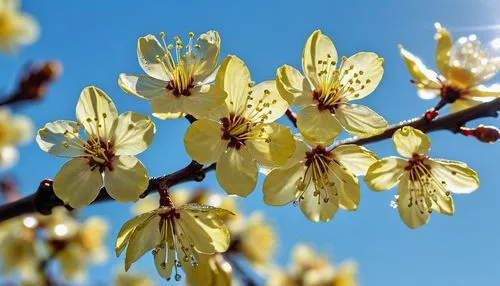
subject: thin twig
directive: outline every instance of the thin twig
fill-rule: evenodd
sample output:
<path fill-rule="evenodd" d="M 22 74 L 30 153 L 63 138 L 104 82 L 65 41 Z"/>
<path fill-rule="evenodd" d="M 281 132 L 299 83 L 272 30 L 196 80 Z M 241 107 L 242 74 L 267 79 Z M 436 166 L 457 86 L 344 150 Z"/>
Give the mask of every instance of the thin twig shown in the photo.
<path fill-rule="evenodd" d="M 290 109 L 287 109 L 286 113 L 285 114 L 292 123 L 294 127 L 297 127 L 297 117 L 295 113 Z"/>

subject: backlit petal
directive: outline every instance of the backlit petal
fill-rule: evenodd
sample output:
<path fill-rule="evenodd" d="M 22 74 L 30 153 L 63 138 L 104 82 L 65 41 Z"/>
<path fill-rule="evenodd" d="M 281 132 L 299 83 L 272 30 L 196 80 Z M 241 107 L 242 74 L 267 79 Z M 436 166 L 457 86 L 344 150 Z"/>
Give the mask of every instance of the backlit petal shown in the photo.
<path fill-rule="evenodd" d="M 165 70 L 163 63 L 160 62 L 157 57 L 163 58 L 165 51 L 155 36 L 150 34 L 145 36 L 138 39 L 137 48 L 137 52 L 139 63 L 145 73 L 154 78 L 160 80 L 165 81 L 169 81 L 170 79 Z"/>
<path fill-rule="evenodd" d="M 499 97 L 500 95 L 500 84 L 495 84 L 488 86 L 482 85 L 476 86 L 472 88 L 469 89 L 468 92 L 467 96 L 494 97 Z"/>
<path fill-rule="evenodd" d="M 343 90 L 342 97 L 348 100 L 354 100 L 364 98 L 375 90 L 382 78 L 384 72 L 383 63 L 383 59 L 378 56 L 377 54 L 369 52 L 360 52 L 350 57 L 342 63 L 342 67 L 340 71 L 340 85 L 343 86 Z"/>
<path fill-rule="evenodd" d="M 436 159 L 430 160 L 431 172 L 437 179 L 442 181 L 447 190 L 451 192 L 458 193 L 470 193 L 477 190 L 479 187 L 479 181 L 477 173 L 465 164 L 461 162 Z"/>
<path fill-rule="evenodd" d="M 431 146 L 431 142 L 427 135 L 421 131 L 410 126 L 406 126 L 397 130 L 393 135 L 393 144 L 398 153 L 402 156 L 408 158 L 412 158 L 413 154 L 424 155 L 430 150 Z"/>
<path fill-rule="evenodd" d="M 121 228 L 117 236 L 115 244 L 115 252 L 116 256 L 120 256 L 122 252 L 125 248 L 129 241 L 134 229 L 143 222 L 154 215 L 157 215 L 152 212 L 147 212 L 149 213 L 144 213 L 137 216 L 127 221 Z"/>
<path fill-rule="evenodd" d="M 155 125 L 148 116 L 139 114 L 134 112 L 125 112 L 119 116 L 119 118 L 115 121 L 113 139 L 112 141 L 114 145 L 113 148 L 115 152 L 115 155 L 135 155 L 145 151 L 152 142 L 155 132 Z"/>
<path fill-rule="evenodd" d="M 78 121 L 89 135 L 95 136 L 105 141 L 110 138 L 110 134 L 111 128 L 115 120 L 118 116 L 116 108 L 113 102 L 105 92 L 94 86 L 90 86 L 83 89 L 80 95 L 76 108 L 76 117 Z"/>
<path fill-rule="evenodd" d="M 371 165 L 377 161 L 377 158 L 375 154 L 367 149 L 361 146 L 349 144 L 350 145 L 342 145 L 337 147 L 333 150 L 334 158 L 336 159 L 345 167 L 351 172 L 357 176 L 364 176 Z"/>
<path fill-rule="evenodd" d="M 217 162 L 216 175 L 218 181 L 222 188 L 229 194 L 234 194 L 245 197 L 253 191 L 256 185 L 258 171 L 257 167 L 257 163 L 246 147 L 242 146 L 238 149 L 234 148 L 228 148 L 222 155 Z"/>
<path fill-rule="evenodd" d="M 438 75 L 434 71 L 430 70 L 424 65 L 420 59 L 416 57 L 411 53 L 406 50 L 400 45 L 400 53 L 403 59 L 412 78 L 416 81 L 417 87 L 422 88 L 428 88 L 432 89 L 435 88 L 439 89 L 441 85 L 437 79 Z"/>
<path fill-rule="evenodd" d="M 162 96 L 167 94 L 166 86 L 168 85 L 168 82 L 156 79 L 146 75 L 133 75 L 123 73 L 119 75 L 118 83 L 122 90 L 127 93 L 136 96 L 140 98 L 149 100 L 159 96 Z"/>
<path fill-rule="evenodd" d="M 227 94 L 226 103 L 230 110 L 233 111 L 243 110 L 246 104 L 248 93 L 250 89 L 249 84 L 251 83 L 250 74 L 247 67 L 243 61 L 237 57 L 230 55 L 225 58 L 220 67 L 216 77 L 216 85 L 224 90 Z"/>
<path fill-rule="evenodd" d="M 401 220 L 410 228 L 414 229 L 419 227 L 427 223 L 430 216 L 430 214 L 427 209 L 423 209 L 418 206 L 421 204 L 420 197 L 413 196 L 411 195 L 416 193 L 410 191 L 410 183 L 409 172 L 406 172 L 401 179 L 398 190 L 398 196 L 397 200 L 398 210 Z M 419 200 L 418 204 L 414 201 Z"/>
<path fill-rule="evenodd" d="M 251 97 L 246 102 L 244 116 L 251 119 L 254 121 L 260 121 L 266 123 L 272 122 L 284 115 L 288 107 L 288 103 L 279 93 L 276 86 L 276 82 L 274 80 L 270 81 L 265 81 L 258 84 L 251 88 Z"/>
<path fill-rule="evenodd" d="M 297 162 L 296 164 L 288 167 L 278 168 L 271 171 L 264 180 L 263 187 L 264 202 L 269 205 L 279 206 L 287 204 L 296 199 L 300 192 L 298 188 L 298 184 L 304 177 L 305 171 L 307 167 L 302 162 Z"/>
<path fill-rule="evenodd" d="M 268 135 L 267 139 L 262 139 L 248 140 L 246 145 L 249 151 L 258 162 L 267 166 L 279 166 L 284 165 L 294 152 L 295 148 L 295 142 L 289 128 L 280 125 L 276 123 L 271 123 L 263 127 Z"/>
<path fill-rule="evenodd" d="M 362 137 L 366 137 L 380 134 L 387 128 L 388 124 L 383 117 L 378 114 L 366 106 L 354 104 L 349 104 L 347 103 L 340 106 L 336 111 L 336 117 L 345 130 L 350 133 L 357 136 Z"/>
<path fill-rule="evenodd" d="M 407 161 L 400 158 L 393 157 L 390 157 L 379 160 L 371 165 L 368 169 L 364 179 L 367 185 L 374 191 L 381 191 L 390 189 L 399 183 L 401 177 L 405 171 L 404 168 L 408 165 Z"/>
<path fill-rule="evenodd" d="M 216 162 L 227 148 L 228 141 L 222 139 L 223 132 L 222 131 L 222 126 L 217 122 L 206 119 L 199 119 L 189 126 L 184 137 L 184 143 L 187 152 L 192 159 L 202 164 L 210 164 Z"/>
<path fill-rule="evenodd" d="M 136 201 L 139 197 L 147 188 L 149 182 L 146 169 L 139 160 L 132 156 L 123 155 L 115 157 L 112 162 L 112 170 L 105 173 L 104 178 L 104 184 L 109 195 L 114 199 L 121 202 L 125 202 Z"/>
<path fill-rule="evenodd" d="M 199 45 L 198 53 L 199 52 L 201 56 L 201 61 L 196 70 L 195 74 L 199 79 L 204 78 L 210 75 L 215 69 L 219 60 L 220 46 L 221 39 L 217 31 L 210 30 L 205 33 L 200 35 L 196 43 Z"/>
<path fill-rule="evenodd" d="M 308 80 L 296 69 L 288 65 L 284 65 L 277 69 L 276 79 L 276 83 L 278 90 L 280 94 L 290 105 L 299 106 L 304 106 L 312 104 L 313 100 L 312 95 L 312 88 Z"/>
<path fill-rule="evenodd" d="M 152 99 L 150 105 L 151 105 L 152 115 L 160 119 L 172 119 L 179 118 L 175 116 L 182 114 L 183 110 L 183 97 L 178 97 L 174 96 L 170 91 L 167 95 L 156 97 Z"/>
<path fill-rule="evenodd" d="M 44 128 L 39 130 L 36 140 L 40 148 L 44 151 L 56 156 L 63 157 L 73 157 L 84 156 L 86 154 L 82 147 L 84 140 L 80 136 L 78 132 L 79 127 L 78 127 L 76 122 L 61 120 L 45 124 Z"/>
<path fill-rule="evenodd" d="M 336 213 L 339 208 L 339 196 L 334 195 L 332 191 L 329 194 L 329 199 L 325 202 L 322 197 L 315 196 L 314 184 L 310 184 L 306 191 L 303 193 L 303 198 L 300 202 L 300 207 L 305 216 L 310 220 L 316 222 L 322 221 L 327 222 L 331 220 Z"/>
<path fill-rule="evenodd" d="M 308 80 L 312 82 L 315 87 L 319 86 L 321 81 L 319 78 L 318 74 L 324 69 L 324 65 L 320 62 L 326 61 L 328 66 L 333 62 L 338 63 L 338 58 L 337 51 L 333 43 L 327 36 L 322 34 L 320 30 L 316 30 L 311 34 L 307 40 L 303 50 L 302 59 L 302 68 L 304 73 Z"/>
<path fill-rule="evenodd" d="M 205 85 L 196 87 L 191 90 L 192 95 L 184 97 L 182 104 L 182 111 L 186 113 L 194 116 L 197 118 L 201 118 L 208 117 L 211 112 L 218 107 L 224 104 L 224 102 L 227 96 L 226 92 L 218 86 L 210 85 Z"/>
<path fill-rule="evenodd" d="M 156 246 L 160 243 L 160 233 L 159 229 L 160 217 L 157 215 L 153 215 L 144 221 L 134 229 L 130 237 L 126 252 L 125 263 L 125 270 L 127 271 L 131 265 L 145 254 L 150 251 Z"/>
<path fill-rule="evenodd" d="M 448 70 L 450 54 L 450 49 L 453 45 L 453 41 L 451 35 L 448 30 L 443 27 L 438 23 L 435 24 L 436 30 L 435 38 L 436 42 L 436 64 L 440 73 L 446 75 Z"/>
<path fill-rule="evenodd" d="M 297 118 L 297 125 L 300 132 L 307 141 L 327 145 L 341 132 L 342 128 L 337 119 L 327 110 L 320 111 L 317 106 L 309 106 L 299 111 Z"/>

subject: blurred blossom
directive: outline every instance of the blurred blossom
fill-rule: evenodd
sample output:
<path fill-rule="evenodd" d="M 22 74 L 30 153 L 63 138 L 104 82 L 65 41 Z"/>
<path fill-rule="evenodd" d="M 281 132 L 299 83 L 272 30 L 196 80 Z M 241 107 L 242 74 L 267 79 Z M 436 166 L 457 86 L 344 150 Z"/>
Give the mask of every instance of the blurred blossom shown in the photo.
<path fill-rule="evenodd" d="M 114 284 L 116 286 L 152 286 L 156 285 L 151 278 L 142 273 L 124 272 L 119 272 L 115 275 Z"/>
<path fill-rule="evenodd" d="M 214 286 L 228 286 L 232 285 L 232 268 L 230 264 L 224 259 L 224 256 L 219 253 L 212 255 L 200 255 L 198 260 L 198 264 L 195 266 L 187 264 L 184 269 L 187 278 L 186 285 L 193 286 L 201 285 Z"/>
<path fill-rule="evenodd" d="M 32 44 L 38 39 L 39 31 L 38 23 L 28 14 L 19 11 L 20 1 L 16 0 L 0 0 L 0 51 L 8 53 L 15 53 L 20 46 Z"/>
<path fill-rule="evenodd" d="M 22 115 L 13 115 L 9 109 L 0 107 L 0 168 L 4 169 L 12 167 L 16 162 L 18 157 L 18 153 L 15 147 L 20 144 L 28 143 L 33 138 L 34 128 L 31 119 Z"/>

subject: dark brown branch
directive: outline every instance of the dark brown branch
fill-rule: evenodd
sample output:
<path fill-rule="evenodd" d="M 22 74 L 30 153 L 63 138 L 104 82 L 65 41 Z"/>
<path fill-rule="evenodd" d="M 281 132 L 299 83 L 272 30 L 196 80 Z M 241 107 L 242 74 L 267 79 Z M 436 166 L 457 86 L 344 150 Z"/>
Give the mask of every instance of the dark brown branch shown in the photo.
<path fill-rule="evenodd" d="M 464 126 L 467 122 L 477 119 L 487 117 L 497 117 L 500 110 L 500 97 L 495 100 L 455 113 L 430 121 L 423 118 L 418 118 L 400 123 L 392 126 L 382 133 L 382 134 L 366 138 L 352 138 L 337 142 L 333 145 L 353 144 L 362 145 L 379 141 L 390 138 L 396 130 L 404 126 L 412 126 L 427 133 L 439 130 L 448 130 L 455 133 L 460 132 L 460 128 Z M 53 191 L 51 180 L 45 180 L 40 183 L 37 191 L 33 194 L 16 201 L 0 206 L 0 222 L 10 218 L 30 213 L 37 212 L 44 214 L 50 214 L 53 207 L 64 205 L 62 201 L 56 197 Z M 170 174 L 159 177 L 151 178 L 147 189 L 142 196 L 144 197 L 153 192 L 157 192 L 161 187 L 166 188 L 182 183 L 190 181 L 201 181 L 204 179 L 206 172 L 215 170 L 215 164 L 204 167 L 193 160 L 189 165 L 178 171 Z M 94 203 L 112 200 L 103 187 Z"/>
<path fill-rule="evenodd" d="M 297 119 L 296 115 L 291 109 L 287 109 L 286 113 L 285 114 L 287 117 L 292 123 L 294 127 L 297 127 Z"/>
<path fill-rule="evenodd" d="M 431 121 L 424 118 L 426 117 L 417 118 L 402 122 L 391 126 L 381 134 L 365 138 L 361 138 L 355 137 L 339 141 L 334 144 L 335 147 L 340 145 L 349 144 L 363 145 L 380 141 L 386 139 L 391 138 L 395 131 L 405 126 L 411 126 L 424 132 L 428 133 L 440 130 L 448 130 L 454 133 L 460 132 L 460 128 L 464 126 L 468 122 L 476 119 L 488 117 L 497 117 L 500 112 L 500 98 L 497 98 L 489 102 L 483 103 L 471 108 L 454 113 L 448 115 Z"/>

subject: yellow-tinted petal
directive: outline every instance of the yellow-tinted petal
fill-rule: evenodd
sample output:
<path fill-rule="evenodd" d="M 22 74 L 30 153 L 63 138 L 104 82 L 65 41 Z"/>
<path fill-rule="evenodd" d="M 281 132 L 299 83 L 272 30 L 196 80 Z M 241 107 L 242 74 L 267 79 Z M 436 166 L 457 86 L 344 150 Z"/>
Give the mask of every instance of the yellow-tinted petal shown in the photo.
<path fill-rule="evenodd" d="M 80 95 L 76 108 L 76 117 L 79 123 L 81 124 L 88 134 L 98 137 L 105 141 L 110 138 L 110 132 L 114 122 L 118 116 L 116 108 L 113 102 L 105 92 L 94 86 L 90 86 L 83 89 Z"/>
<path fill-rule="evenodd" d="M 312 88 L 308 80 L 296 69 L 288 65 L 284 65 L 277 69 L 276 80 L 276 84 L 279 92 L 282 97 L 291 105 L 300 106 L 304 106 L 312 104 L 313 100 L 312 93 Z"/>
<path fill-rule="evenodd" d="M 137 48 L 137 52 L 139 63 L 145 73 L 154 78 L 160 80 L 165 81 L 169 81 L 170 79 L 166 72 L 162 62 L 158 61 L 157 57 L 163 58 L 165 52 L 161 45 L 155 36 L 150 34 L 145 36 L 138 39 Z"/>
<path fill-rule="evenodd" d="M 311 183 L 306 190 L 303 195 L 304 198 L 300 201 L 300 207 L 305 216 L 310 220 L 316 222 L 323 221 L 327 222 L 331 220 L 336 213 L 339 207 L 339 196 L 334 195 L 335 190 L 329 190 L 329 199 L 325 202 L 322 197 L 320 200 L 315 194 L 314 185 Z"/>
<path fill-rule="evenodd" d="M 146 75 L 133 75 L 123 73 L 119 75 L 118 83 L 122 90 L 127 93 L 138 97 L 144 99 L 150 100 L 156 97 L 166 95 L 167 91 L 166 87 L 169 83 L 162 80 L 159 80 Z"/>
<path fill-rule="evenodd" d="M 161 238 L 159 228 L 160 218 L 158 215 L 151 216 L 144 221 L 134 229 L 130 237 L 126 252 L 125 263 L 125 270 L 127 271 L 131 265 L 145 254 L 151 250 L 160 243 Z"/>
<path fill-rule="evenodd" d="M 324 65 L 319 61 L 326 61 L 329 66 L 333 62 L 338 63 L 338 57 L 336 49 L 333 43 L 327 36 L 322 34 L 320 30 L 316 30 L 311 34 L 307 40 L 303 50 L 302 59 L 302 68 L 305 75 L 313 84 L 316 88 L 319 86 L 321 81 L 318 76 L 319 72 L 324 69 Z"/>
<path fill-rule="evenodd" d="M 56 156 L 63 157 L 75 157 L 82 156 L 86 154 L 81 146 L 83 141 L 78 132 L 78 126 L 76 122 L 61 120 L 45 124 L 44 128 L 39 130 L 36 140 L 40 148 L 44 151 Z"/>
<path fill-rule="evenodd" d="M 157 271 L 160 276 L 165 279 L 169 279 L 171 276 L 172 270 L 175 264 L 175 249 L 167 244 L 165 244 L 163 249 L 159 249 L 154 256 L 154 263 Z M 168 237 L 168 241 L 173 241 L 173 239 L 170 230 L 167 235 Z M 171 229 L 171 223 L 167 222 L 167 229 Z"/>
<path fill-rule="evenodd" d="M 115 155 L 136 155 L 146 150 L 151 143 L 153 139 L 155 131 L 155 125 L 148 116 L 139 114 L 134 112 L 125 112 L 119 116 L 113 127 L 114 132 L 112 141 L 114 145 L 113 148 Z"/>
<path fill-rule="evenodd" d="M 299 111 L 297 118 L 297 125 L 300 132 L 307 141 L 327 145 L 341 132 L 342 128 L 337 119 L 327 110 L 320 111 L 317 106 L 309 106 Z"/>
<path fill-rule="evenodd" d="M 450 33 L 443 27 L 438 23 L 435 24 L 436 32 L 435 36 L 436 44 L 436 64 L 440 73 L 446 75 L 448 70 L 450 54 L 450 49 L 453 45 L 453 41 Z"/>
<path fill-rule="evenodd" d="M 251 95 L 246 102 L 246 106 L 244 116 L 253 120 L 254 121 L 260 121 L 266 123 L 272 122 L 284 115 L 288 107 L 288 102 L 280 96 L 276 86 L 276 82 L 273 80 L 271 81 L 265 81 L 256 85 L 250 89 Z"/>
<path fill-rule="evenodd" d="M 421 131 L 410 126 L 406 126 L 397 130 L 393 135 L 393 144 L 398 153 L 402 156 L 408 158 L 412 158 L 413 154 L 424 155 L 430 150 L 431 146 L 431 142 L 426 134 Z"/>
<path fill-rule="evenodd" d="M 112 170 L 105 173 L 104 178 L 104 184 L 109 195 L 114 199 L 121 202 L 125 202 L 136 201 L 143 192 L 147 189 L 149 181 L 146 169 L 139 160 L 132 156 L 122 155 L 114 158 L 112 164 Z"/>
<path fill-rule="evenodd" d="M 406 50 L 400 45 L 400 53 L 405 63 L 410 74 L 417 83 L 417 87 L 422 88 L 440 88 L 441 85 L 437 79 L 438 75 L 434 71 L 430 70 L 424 65 L 420 59 L 416 57 L 411 53 Z"/>
<path fill-rule="evenodd" d="M 157 215 L 152 212 L 147 212 L 149 213 L 144 213 L 137 216 L 131 219 L 124 224 L 121 228 L 117 236 L 117 238 L 115 244 L 115 253 L 117 257 L 120 256 L 120 255 L 125 248 L 128 243 L 130 239 L 130 237 L 135 228 L 153 215 Z"/>
<path fill-rule="evenodd" d="M 430 213 L 425 209 L 421 209 L 419 206 L 421 198 L 416 195 L 415 196 L 416 192 L 410 192 L 410 183 L 409 172 L 405 172 L 401 179 L 398 190 L 398 196 L 397 200 L 398 210 L 401 220 L 410 228 L 414 229 L 419 227 L 427 223 L 429 218 Z M 418 200 L 419 204 L 415 203 L 416 200 Z"/>
<path fill-rule="evenodd" d="M 400 179 L 404 172 L 404 168 L 408 165 L 407 161 L 400 158 L 393 157 L 390 157 L 379 160 L 371 165 L 368 169 L 364 179 L 367 185 L 374 191 L 381 191 L 390 189 L 399 183 Z"/>
<path fill-rule="evenodd" d="M 340 72 L 340 85 L 343 86 L 343 90 L 342 97 L 348 100 L 354 100 L 364 98 L 375 90 L 382 78 L 384 72 L 383 63 L 383 59 L 378 56 L 377 54 L 369 52 L 360 52 L 350 57 L 343 62 Z"/>
<path fill-rule="evenodd" d="M 479 187 L 479 180 L 476 172 L 470 168 L 467 167 L 467 165 L 461 162 L 436 159 L 430 160 L 431 171 L 434 176 L 439 180 L 446 183 L 444 185 L 449 192 L 460 193 L 470 193 L 477 190 Z"/>
<path fill-rule="evenodd" d="M 489 97 L 499 97 L 500 95 L 500 84 L 495 84 L 488 86 L 482 85 L 476 86 L 472 88 L 469 89 L 468 92 L 467 96 Z"/>
<path fill-rule="evenodd" d="M 182 114 L 183 110 L 183 97 L 178 97 L 174 96 L 170 91 L 167 95 L 156 97 L 152 99 L 150 105 L 151 105 L 152 115 L 160 119 L 175 119 Z"/>
<path fill-rule="evenodd" d="M 456 100 L 450 106 L 450 113 L 453 113 L 462 111 L 487 101 L 479 100 L 485 98 L 477 97 L 475 99 L 465 98 L 460 98 Z"/>
<path fill-rule="evenodd" d="M 334 158 L 336 159 L 345 167 L 351 172 L 357 176 L 365 175 L 368 169 L 371 165 L 377 161 L 377 158 L 375 154 L 367 149 L 361 146 L 349 144 L 350 145 L 342 145 L 337 147 L 333 150 Z"/>
<path fill-rule="evenodd" d="M 223 104 L 227 96 L 226 92 L 218 86 L 210 85 L 204 85 L 202 86 L 193 88 L 191 91 L 192 94 L 183 98 L 182 105 L 182 111 L 188 114 L 190 114 L 198 118 L 208 117 L 211 111 Z"/>
<path fill-rule="evenodd" d="M 222 188 L 229 194 L 234 194 L 245 197 L 253 191 L 256 185 L 257 177 L 258 174 L 257 163 L 245 146 L 241 146 L 239 149 L 233 148 L 228 148 L 222 155 L 217 162 L 216 175 L 218 181 Z"/>
<path fill-rule="evenodd" d="M 307 166 L 300 162 L 295 164 L 287 167 L 277 168 L 271 171 L 264 180 L 263 187 L 264 202 L 269 205 L 273 205 L 278 206 L 287 204 L 296 199 L 300 192 L 298 188 L 298 184 L 304 177 Z"/>
<path fill-rule="evenodd" d="M 339 205 L 343 210 L 353 211 L 357 209 L 360 199 L 360 189 L 359 185 L 358 180 L 354 175 L 347 170 L 344 170 L 341 165 L 333 166 L 333 171 L 335 174 L 335 179 L 333 180 L 335 183 L 335 187 L 338 194 Z"/>
<path fill-rule="evenodd" d="M 29 117 L 21 115 L 15 115 L 10 119 L 10 123 L 12 130 L 13 135 L 12 140 L 12 144 L 22 144 L 27 143 L 32 140 L 34 132 L 33 122 Z"/>
<path fill-rule="evenodd" d="M 250 74 L 247 67 L 243 61 L 236 56 L 230 55 L 225 58 L 220 67 L 216 77 L 216 85 L 221 88 L 227 93 L 226 104 L 233 111 L 242 110 L 246 104 L 248 93 L 250 89 L 249 84 L 251 83 Z"/>
<path fill-rule="evenodd" d="M 446 193 L 442 191 L 439 191 L 435 192 L 435 202 L 433 199 L 432 208 L 433 210 L 446 215 L 454 215 L 454 204 L 453 199 L 450 195 L 446 195 Z"/>
<path fill-rule="evenodd" d="M 89 205 L 97 196 L 103 185 L 103 180 L 98 168 L 91 169 L 88 159 L 84 158 L 74 158 L 62 166 L 62 167 L 55 177 L 53 184 L 54 192 L 57 197 L 74 208 L 80 208 Z"/>
<path fill-rule="evenodd" d="M 202 164 L 208 164 L 216 162 L 222 154 L 227 148 L 228 141 L 222 139 L 223 132 L 222 131 L 222 126 L 217 122 L 205 119 L 199 119 L 189 126 L 184 137 L 184 143 L 187 152 L 192 159 Z"/>
<path fill-rule="evenodd" d="M 295 148 L 295 141 L 288 127 L 282 126 L 276 123 L 270 123 L 263 127 L 268 135 L 267 139 L 258 139 L 246 141 L 246 145 L 249 151 L 258 162 L 267 166 L 279 166 L 284 165 L 294 152 Z"/>
<path fill-rule="evenodd" d="M 336 118 L 344 128 L 348 132 L 354 135 L 361 137 L 366 137 L 380 134 L 387 128 L 388 124 L 383 117 L 379 115 L 368 107 L 361 105 L 354 104 L 350 104 L 346 103 L 341 105 L 336 111 Z"/>
<path fill-rule="evenodd" d="M 197 43 L 199 46 L 198 52 L 199 52 L 202 58 L 199 65 L 198 64 L 194 73 L 199 79 L 203 79 L 208 76 L 216 69 L 219 57 L 220 49 L 220 37 L 217 31 L 210 30 L 203 34 L 198 37 Z"/>

